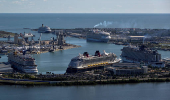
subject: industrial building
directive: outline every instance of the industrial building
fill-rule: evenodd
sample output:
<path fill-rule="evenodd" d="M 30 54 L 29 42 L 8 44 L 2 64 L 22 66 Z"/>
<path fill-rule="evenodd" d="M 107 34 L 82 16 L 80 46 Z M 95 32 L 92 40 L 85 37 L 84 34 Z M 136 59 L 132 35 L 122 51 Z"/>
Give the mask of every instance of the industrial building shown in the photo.
<path fill-rule="evenodd" d="M 114 64 L 111 66 L 106 68 L 106 69 L 115 75 L 133 75 L 140 74 L 144 74 L 148 72 L 148 67 L 147 66 L 143 66 L 139 64 L 131 63 L 116 63 L 118 64 Z"/>

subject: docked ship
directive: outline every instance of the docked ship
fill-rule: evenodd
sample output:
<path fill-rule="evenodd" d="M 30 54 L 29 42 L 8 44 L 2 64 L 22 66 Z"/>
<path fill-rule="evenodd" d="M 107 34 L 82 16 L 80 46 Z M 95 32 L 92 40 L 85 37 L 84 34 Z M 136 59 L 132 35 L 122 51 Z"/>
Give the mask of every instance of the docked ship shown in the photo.
<path fill-rule="evenodd" d="M 51 31 L 50 27 L 46 26 L 44 26 L 43 23 L 41 27 L 39 27 L 38 32 L 39 33 L 50 33 Z"/>
<path fill-rule="evenodd" d="M 101 55 L 99 51 L 97 51 L 96 50 L 95 55 L 89 55 L 88 52 L 84 52 L 83 54 L 79 54 L 79 56 L 72 58 L 70 62 L 66 71 L 66 73 L 73 73 L 87 71 L 95 69 L 100 69 L 104 68 L 105 65 L 116 63 L 120 61 L 121 60 L 118 60 L 116 55 L 113 53 L 106 53 L 104 50 L 104 54 L 103 52 Z"/>
<path fill-rule="evenodd" d="M 153 66 L 154 67 L 164 67 L 165 65 L 166 64 L 162 61 L 161 60 L 161 54 L 158 53 L 157 50 L 152 50 L 143 45 L 139 46 L 140 47 L 134 46 L 128 45 L 130 46 L 124 47 L 123 47 L 121 56 L 122 62 L 137 63 L 142 63 L 148 66 L 149 65 Z"/>
<path fill-rule="evenodd" d="M 88 32 L 86 37 L 87 41 L 91 41 L 100 42 L 108 42 L 111 38 L 110 33 L 99 30 L 92 30 Z"/>
<path fill-rule="evenodd" d="M 26 51 L 22 51 L 24 52 L 22 53 L 18 51 L 14 51 L 14 52 L 8 54 L 8 62 L 12 65 L 10 66 L 20 72 L 25 73 L 35 74 L 38 73 L 37 66 L 35 63 L 35 59 L 30 56 L 32 55 L 28 54 L 25 54 Z"/>

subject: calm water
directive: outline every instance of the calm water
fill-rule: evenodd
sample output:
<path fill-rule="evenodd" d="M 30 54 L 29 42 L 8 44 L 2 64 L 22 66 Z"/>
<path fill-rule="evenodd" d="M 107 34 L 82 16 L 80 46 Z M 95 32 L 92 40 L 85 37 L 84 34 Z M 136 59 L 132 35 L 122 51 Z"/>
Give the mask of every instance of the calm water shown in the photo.
<path fill-rule="evenodd" d="M 105 20 L 107 22 L 111 22 L 112 24 L 107 26 L 107 27 L 116 28 L 164 28 L 169 29 L 170 27 L 170 14 L 9 14 L 5 14 L 1 13 L 0 16 L 0 30 L 3 29 L 15 29 L 32 28 L 37 28 L 43 24 L 48 26 L 52 28 L 92 28 L 97 24 L 101 22 L 102 24 Z M 101 27 L 106 27 L 104 26 L 98 26 Z"/>
<path fill-rule="evenodd" d="M 120 100 L 137 100 L 135 99 L 144 100 L 170 100 L 170 94 L 169 96 L 170 87 L 170 83 L 141 83 L 139 84 L 131 84 L 109 85 L 85 86 L 56 87 L 34 87 L 12 86 L 0 86 L 0 100 L 28 100 L 32 99 L 41 100 L 52 100 L 56 99 L 71 100 L 81 100 L 79 99 L 85 100 L 89 99 L 90 100 L 104 100 L 108 99 L 109 100 L 113 99 Z M 25 28 L 38 28 L 42 23 L 52 28 L 84 28 L 88 27 L 92 28 L 95 25 L 101 22 L 102 23 L 105 21 L 112 23 L 106 27 L 117 28 L 130 28 L 128 27 L 135 28 L 135 27 L 142 28 L 170 28 L 170 14 L 0 14 L 0 30 L 8 31 L 16 33 L 30 32 L 37 36 L 33 38 L 36 40 L 38 39 L 40 34 L 35 31 L 31 31 L 30 29 L 22 29 Z M 39 72 L 45 73 L 46 71 L 50 71 L 56 73 L 64 73 L 71 59 L 76 56 L 80 53 L 82 53 L 86 51 L 93 55 L 96 50 L 100 50 L 101 52 L 106 49 L 106 52 L 113 52 L 119 57 L 121 53 L 123 46 L 119 45 L 110 44 L 102 43 L 86 42 L 86 40 L 74 38 L 67 37 L 65 39 L 67 43 L 75 44 L 83 47 L 59 51 L 52 53 L 44 53 L 40 55 L 32 55 L 36 60 L 38 67 Z M 51 34 L 42 34 L 42 40 L 48 40 L 55 36 Z M 166 51 L 158 51 L 162 54 L 162 58 L 169 57 L 170 59 L 170 52 Z M 0 62 L 7 61 L 6 55 L 1 57 Z M 105 27 L 104 25 L 98 27 Z M 1 38 L 0 40 L 7 40 Z"/>
<path fill-rule="evenodd" d="M 170 100 L 169 92 L 170 90 L 170 84 L 168 83 L 141 83 L 137 84 L 130 84 L 110 85 L 106 85 L 86 86 L 76 86 L 62 87 L 64 86 L 58 87 L 54 87 L 56 86 L 50 87 L 33 87 L 13 86 L 0 86 L 0 100 L 56 100 L 54 99 L 59 100 Z"/>

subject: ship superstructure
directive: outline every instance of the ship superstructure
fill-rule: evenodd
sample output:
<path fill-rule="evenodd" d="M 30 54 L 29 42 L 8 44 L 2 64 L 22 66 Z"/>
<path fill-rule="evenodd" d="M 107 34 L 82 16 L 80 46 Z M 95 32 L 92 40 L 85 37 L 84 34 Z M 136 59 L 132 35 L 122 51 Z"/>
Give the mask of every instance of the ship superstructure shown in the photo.
<path fill-rule="evenodd" d="M 12 66 L 15 70 L 16 69 L 21 72 L 26 73 L 38 73 L 37 66 L 35 63 L 35 59 L 30 56 L 32 55 L 28 54 L 25 54 L 25 51 L 22 52 L 24 53 L 22 53 L 18 51 L 14 51 L 14 52 L 8 54 L 8 61 L 11 65 L 11 68 Z"/>
<path fill-rule="evenodd" d="M 152 50 L 143 45 L 139 47 L 129 45 L 128 47 L 123 47 L 121 56 L 123 62 L 138 63 L 144 63 L 146 65 L 150 65 L 156 67 L 163 67 L 165 66 L 164 62 L 161 61 L 161 54 L 158 53 L 157 50 Z"/>
<path fill-rule="evenodd" d="M 87 39 L 86 37 L 87 41 L 91 41 L 102 42 L 108 42 L 111 38 L 110 33 L 99 30 L 92 30 L 88 32 L 87 35 Z"/>
<path fill-rule="evenodd" d="M 87 69 L 100 68 L 100 67 L 110 63 L 115 63 L 120 61 L 118 59 L 117 61 L 117 56 L 113 53 L 106 53 L 105 50 L 103 54 L 99 54 L 101 53 L 98 51 L 97 52 L 96 50 L 95 55 L 89 55 L 88 52 L 84 52 L 84 54 L 79 54 L 79 56 L 72 58 L 69 64 L 66 72 L 68 73 L 72 72 L 76 72 L 73 70 L 80 71 L 86 71 Z"/>

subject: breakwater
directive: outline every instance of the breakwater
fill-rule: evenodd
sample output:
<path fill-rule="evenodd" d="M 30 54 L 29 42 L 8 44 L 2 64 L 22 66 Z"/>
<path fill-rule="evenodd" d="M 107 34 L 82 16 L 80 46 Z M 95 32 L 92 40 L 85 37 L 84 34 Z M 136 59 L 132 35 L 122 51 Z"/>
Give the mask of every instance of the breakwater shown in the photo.
<path fill-rule="evenodd" d="M 33 80 L 16 80 L 12 79 L 8 80 L 0 80 L 0 85 L 17 85 L 32 86 L 38 86 L 42 85 L 47 86 L 73 86 L 77 85 L 75 86 L 88 85 L 97 85 L 112 84 L 119 84 L 134 83 L 141 83 L 156 82 L 170 82 L 170 78 L 139 78 L 141 79 L 137 78 L 132 78 L 128 79 L 121 79 L 105 80 L 82 80 L 66 81 L 49 81 L 35 80 L 37 81 Z"/>

